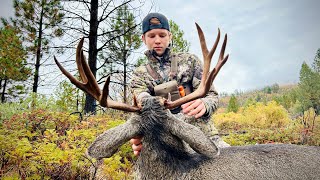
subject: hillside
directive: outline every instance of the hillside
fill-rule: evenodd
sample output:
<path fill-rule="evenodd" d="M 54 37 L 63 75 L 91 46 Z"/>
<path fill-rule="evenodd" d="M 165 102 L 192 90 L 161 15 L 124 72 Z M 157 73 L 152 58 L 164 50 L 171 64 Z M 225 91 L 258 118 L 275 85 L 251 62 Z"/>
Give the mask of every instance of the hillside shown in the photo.
<path fill-rule="evenodd" d="M 269 101 L 275 98 L 276 97 L 281 96 L 289 92 L 294 89 L 299 85 L 295 84 L 288 84 L 280 85 L 274 84 L 274 85 L 263 87 L 265 88 L 243 92 L 239 92 L 232 94 L 223 94 L 218 98 L 220 98 L 219 107 L 223 109 L 227 107 L 231 96 L 234 95 L 236 96 L 238 103 L 239 101 L 240 106 L 243 106 L 248 100 L 263 101 Z"/>

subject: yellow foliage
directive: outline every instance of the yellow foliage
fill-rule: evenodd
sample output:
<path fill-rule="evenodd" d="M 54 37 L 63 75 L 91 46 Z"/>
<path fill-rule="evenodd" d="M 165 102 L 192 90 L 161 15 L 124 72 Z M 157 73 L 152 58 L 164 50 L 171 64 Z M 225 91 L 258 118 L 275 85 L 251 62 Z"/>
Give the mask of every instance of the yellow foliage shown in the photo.
<path fill-rule="evenodd" d="M 278 105 L 275 101 L 271 101 L 266 104 L 260 103 L 252 104 L 247 107 L 243 108 L 242 106 L 237 113 L 232 113 L 234 112 L 215 114 L 213 117 L 215 125 L 220 129 L 229 129 L 238 130 L 249 127 L 254 128 L 279 128 L 287 126 L 290 122 L 290 119 L 286 110 L 282 106 Z"/>
<path fill-rule="evenodd" d="M 127 179 L 129 178 L 132 172 L 132 170 L 133 164 L 125 157 L 120 156 L 119 154 L 116 154 L 110 158 L 105 158 L 104 160 L 104 164 L 102 168 L 102 171 L 107 178 L 108 179 L 118 180 Z"/>
<path fill-rule="evenodd" d="M 2 176 L 1 175 L 1 180 L 20 180 L 20 177 L 18 172 L 11 172 L 13 173 L 8 173 Z M 38 178 L 37 178 L 35 179 L 40 179 Z"/>
<path fill-rule="evenodd" d="M 320 146 L 320 116 L 316 116 L 315 111 L 313 108 L 308 109 L 310 110 L 305 111 L 303 116 L 298 118 L 297 120 L 300 121 L 303 126 L 301 129 L 302 129 L 302 137 L 304 142 L 309 144 L 314 145 Z"/>
<path fill-rule="evenodd" d="M 286 109 L 279 105 L 274 101 L 269 101 L 266 106 L 262 103 L 257 103 L 254 105 L 250 105 L 246 108 L 243 110 L 245 116 L 249 118 L 252 122 L 254 127 L 271 128 L 277 128 L 284 127 L 289 124 L 290 120 L 287 113 Z"/>
<path fill-rule="evenodd" d="M 95 160 L 85 156 L 86 149 L 94 140 L 97 136 L 109 128 L 114 127 L 124 122 L 124 120 L 118 119 L 108 116 L 94 116 L 80 122 L 77 116 L 69 115 L 68 113 L 54 112 L 50 112 L 39 109 L 14 115 L 10 118 L 3 121 L 0 131 L 0 163 L 3 165 L 1 171 L 1 176 L 6 178 L 11 176 L 20 179 L 89 179 L 90 175 L 89 170 Z M 132 167 L 132 150 L 128 144 L 121 147 L 120 150 L 115 157 L 121 157 L 120 163 L 115 160 L 112 166 L 114 172 L 118 171 L 124 173 L 119 173 L 118 177 L 129 177 Z"/>
<path fill-rule="evenodd" d="M 229 134 L 223 137 L 224 140 L 232 145 L 240 145 L 260 143 L 292 143 L 296 144 L 307 143 L 310 145 L 320 145 L 320 119 L 319 115 L 313 122 L 313 117 L 315 117 L 314 111 L 312 109 L 305 113 L 306 115 L 302 121 L 301 118 L 291 120 L 288 113 L 285 108 L 273 101 L 266 103 L 258 103 L 252 104 L 246 107 L 242 107 L 237 113 L 229 112 L 231 113 L 225 113 L 221 112 L 214 115 L 213 118 L 215 126 L 224 134 Z"/>

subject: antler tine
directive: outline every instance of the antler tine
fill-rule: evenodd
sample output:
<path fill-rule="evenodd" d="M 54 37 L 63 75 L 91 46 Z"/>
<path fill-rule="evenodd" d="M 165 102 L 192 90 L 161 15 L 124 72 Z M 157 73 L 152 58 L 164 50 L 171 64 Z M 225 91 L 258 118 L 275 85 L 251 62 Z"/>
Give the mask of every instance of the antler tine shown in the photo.
<path fill-rule="evenodd" d="M 224 57 L 224 54 L 227 42 L 227 34 L 225 34 L 223 45 L 222 45 L 219 57 L 219 59 L 215 67 L 210 74 L 207 80 L 206 84 L 210 84 L 210 86 L 207 88 L 209 89 L 211 85 L 216 76 L 219 72 L 221 68 L 226 62 L 228 59 L 229 55 L 228 53 L 226 57 Z"/>
<path fill-rule="evenodd" d="M 227 35 L 225 35 L 225 38 L 220 52 L 219 59 L 214 69 L 210 72 L 209 77 L 208 75 L 212 57 L 217 47 L 220 37 L 220 29 L 218 29 L 218 34 L 215 42 L 210 52 L 208 51 L 207 46 L 205 40 L 204 34 L 202 30 L 198 24 L 196 23 L 197 28 L 201 46 L 204 60 L 204 65 L 203 72 L 200 85 L 199 86 L 195 91 L 188 95 L 177 100 L 172 102 L 168 101 L 165 101 L 165 107 L 169 109 L 171 109 L 179 106 L 187 102 L 203 97 L 207 94 L 210 89 L 212 83 L 221 68 L 225 63 L 230 55 L 225 56 L 224 58 L 224 54 L 227 41 Z"/>
<path fill-rule="evenodd" d="M 54 55 L 54 59 L 59 68 L 62 72 L 71 82 L 72 83 L 82 90 L 94 97 L 95 99 L 99 101 L 101 95 L 101 91 L 96 81 L 94 76 L 91 71 L 86 61 L 86 59 L 83 53 L 82 47 L 84 38 L 82 38 L 78 44 L 76 52 L 76 62 L 80 76 L 80 77 L 83 82 L 78 81 L 78 80 L 62 67 L 62 66 L 58 61 Z"/>
<path fill-rule="evenodd" d="M 88 80 L 85 74 L 84 67 L 83 68 L 81 58 L 85 58 L 83 54 L 83 50 L 82 49 L 84 41 L 84 37 L 83 39 L 82 37 L 78 44 L 76 50 L 76 62 L 79 74 L 82 81 L 82 82 L 87 83 L 88 81 Z"/>
<path fill-rule="evenodd" d="M 218 27 L 218 34 L 215 42 L 213 46 L 210 51 L 210 52 L 208 51 L 204 34 L 200 26 L 196 23 L 195 23 L 197 28 L 198 34 L 200 41 L 201 48 L 202 50 L 204 63 L 203 67 L 203 71 L 201 81 L 202 84 L 205 84 L 209 71 L 212 58 L 213 55 L 216 49 L 220 39 L 220 30 Z"/>
<path fill-rule="evenodd" d="M 76 61 L 78 68 L 79 73 L 81 78 L 85 84 L 86 89 L 85 92 L 86 92 L 93 96 L 96 100 L 100 101 L 101 95 L 101 91 L 99 86 L 86 60 L 86 58 L 83 52 L 83 48 L 82 50 L 84 38 L 82 38 L 79 43 L 77 47 L 76 57 Z"/>
<path fill-rule="evenodd" d="M 54 60 L 57 65 L 63 74 L 75 85 L 79 88 L 83 90 L 84 90 L 84 84 L 76 79 L 73 75 L 71 75 L 68 71 L 63 68 L 63 67 L 56 58 L 54 55 Z"/>
<path fill-rule="evenodd" d="M 210 63 L 208 64 L 210 68 L 210 66 L 212 57 L 213 57 L 213 53 L 214 54 L 220 39 L 220 28 L 218 28 L 218 34 L 215 42 L 213 46 L 208 55 L 208 59 L 210 59 Z"/>
<path fill-rule="evenodd" d="M 140 110 L 141 108 L 138 107 L 134 95 L 134 106 L 131 106 L 124 103 L 114 101 L 108 97 L 109 93 L 110 76 L 108 76 L 106 80 L 105 84 L 103 88 L 102 96 L 100 102 L 99 102 L 101 106 L 105 107 L 109 107 L 109 108 L 121 110 L 131 112 L 136 112 Z"/>

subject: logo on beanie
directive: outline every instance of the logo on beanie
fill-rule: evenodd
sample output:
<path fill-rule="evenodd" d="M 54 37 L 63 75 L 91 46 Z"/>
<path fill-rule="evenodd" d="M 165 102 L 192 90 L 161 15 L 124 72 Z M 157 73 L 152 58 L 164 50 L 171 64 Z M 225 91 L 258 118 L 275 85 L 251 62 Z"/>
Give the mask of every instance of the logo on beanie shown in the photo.
<path fill-rule="evenodd" d="M 154 25 L 160 25 L 161 23 L 159 19 L 157 18 L 151 18 L 149 22 L 150 27 L 151 26 Z"/>

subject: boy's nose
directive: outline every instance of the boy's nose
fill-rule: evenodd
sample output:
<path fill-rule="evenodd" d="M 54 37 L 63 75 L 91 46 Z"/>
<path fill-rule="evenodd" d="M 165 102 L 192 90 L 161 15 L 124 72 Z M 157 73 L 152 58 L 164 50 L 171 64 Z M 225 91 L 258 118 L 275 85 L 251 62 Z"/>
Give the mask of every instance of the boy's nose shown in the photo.
<path fill-rule="evenodd" d="M 161 41 L 159 37 L 156 37 L 155 40 L 156 43 L 160 43 Z"/>

